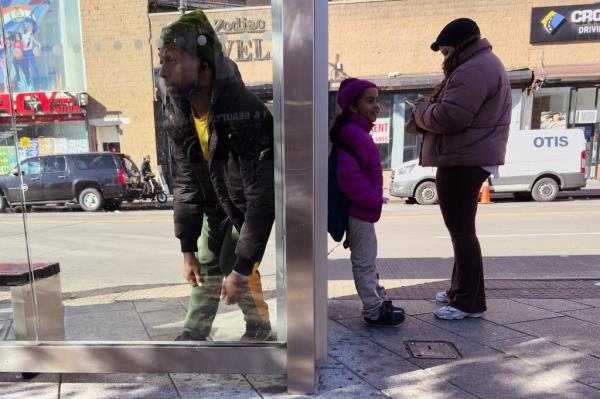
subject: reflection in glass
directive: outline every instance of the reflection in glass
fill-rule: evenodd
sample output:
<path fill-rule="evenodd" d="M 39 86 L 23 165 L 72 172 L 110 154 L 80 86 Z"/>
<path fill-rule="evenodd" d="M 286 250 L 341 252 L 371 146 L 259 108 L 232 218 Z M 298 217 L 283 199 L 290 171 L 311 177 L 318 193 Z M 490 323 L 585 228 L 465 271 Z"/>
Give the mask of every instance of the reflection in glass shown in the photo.
<path fill-rule="evenodd" d="M 246 328 L 241 340 L 266 341 L 274 339 L 268 307 L 263 295 L 259 266 L 265 251 L 274 220 L 273 119 L 267 107 L 245 87 L 236 63 L 227 57 L 223 46 L 205 14 L 198 10 L 185 15 L 162 30 L 160 51 L 161 77 L 168 92 L 164 96 L 165 129 L 172 146 L 175 228 L 184 255 L 183 275 L 192 287 L 188 311 L 183 331 L 177 340 L 206 340 L 221 299 L 226 304 L 238 304 L 244 316 Z"/>
<path fill-rule="evenodd" d="M 15 189 L 11 202 L 16 212 L 21 210 L 21 187 L 25 185 L 28 214 L 32 262 L 43 264 L 60 263 L 59 302 L 64 305 L 64 318 L 55 312 L 39 311 L 45 316 L 51 313 L 58 325 L 64 322 L 66 341 L 171 341 L 181 336 L 197 340 L 234 341 L 241 339 L 255 341 L 273 340 L 278 300 L 276 292 L 275 242 L 268 241 L 273 221 L 273 131 L 271 114 L 262 101 L 271 101 L 271 44 L 264 41 L 255 46 L 269 28 L 270 9 L 259 10 L 262 30 L 250 32 L 251 39 L 239 46 L 243 32 L 228 32 L 230 42 L 217 44 L 213 68 L 190 56 L 193 73 L 187 75 L 196 86 L 190 94 L 207 93 L 199 78 L 212 69 L 211 84 L 216 94 L 209 97 L 216 108 L 193 121 L 188 93 L 156 92 L 156 99 L 135 80 L 146 59 L 148 72 L 155 68 L 155 81 L 160 87 L 159 66 L 155 48 L 151 64 L 143 42 L 155 43 L 161 29 L 180 16 L 174 15 L 152 17 L 149 38 L 129 34 L 118 38 L 93 35 L 82 45 L 78 14 L 64 8 L 73 0 L 38 2 L 45 7 L 45 14 L 28 2 L 34 16 L 33 36 L 41 46 L 33 48 L 42 87 L 22 92 L 27 84 L 34 84 L 32 67 L 19 69 L 18 84 L 5 86 L 15 93 L 0 93 L 0 132 L 5 132 L 10 141 L 0 142 L 0 167 Z M 88 69 L 88 88 L 74 84 L 85 81 L 83 69 L 77 66 L 84 48 L 87 56 L 98 57 L 98 64 L 115 62 L 113 46 L 119 38 L 125 58 L 120 59 L 118 80 Z M 174 211 L 151 198 L 140 196 L 144 186 L 139 169 L 146 154 L 151 154 L 150 169 L 156 177 L 156 184 L 175 195 Z M 202 287 L 191 287 L 181 275 L 183 245 L 201 266 Z M 221 298 L 224 277 L 239 269 L 249 277 L 239 276 L 237 303 L 228 306 Z M 187 44 L 194 55 L 197 48 L 209 48 L 212 39 L 203 34 L 186 43 L 175 37 L 173 43 Z M 229 50 L 233 58 L 253 59 L 240 64 L 245 78 L 262 99 L 247 91 L 236 63 L 226 56 Z M 147 107 L 134 116 L 126 106 L 136 101 L 153 104 L 155 115 Z M 223 172 L 228 184 L 217 186 L 218 196 L 208 171 Z M 9 247 L 23 246 L 22 257 L 7 260 L 26 262 L 22 228 Z M 9 81 L 16 81 L 12 47 L 8 46 Z M 18 223 L 21 213 L 2 214 L 0 222 Z M 173 122 L 176 132 L 163 128 L 164 116 L 174 116 Z M 226 13 L 211 11 L 210 24 L 221 17 L 232 23 Z M 173 234 L 180 223 L 194 231 L 189 235 Z M 52 23 L 60 25 L 49 38 L 41 34 Z M 200 140 L 195 122 L 211 133 Z M 24 174 L 10 175 L 19 162 Z M 59 78 L 45 78 L 51 68 Z M 154 120 L 156 131 L 142 124 Z M 9 306 L 0 298 L 0 313 Z M 151 141 L 156 132 L 156 156 Z M 22 40 L 26 28 L 17 28 Z M 172 87 L 181 75 L 173 74 Z M 44 288 L 45 278 L 35 282 Z M 250 15 L 257 10 L 239 10 Z M 66 92 L 67 85 L 78 89 Z M 86 2 L 75 2 L 85 8 Z"/>

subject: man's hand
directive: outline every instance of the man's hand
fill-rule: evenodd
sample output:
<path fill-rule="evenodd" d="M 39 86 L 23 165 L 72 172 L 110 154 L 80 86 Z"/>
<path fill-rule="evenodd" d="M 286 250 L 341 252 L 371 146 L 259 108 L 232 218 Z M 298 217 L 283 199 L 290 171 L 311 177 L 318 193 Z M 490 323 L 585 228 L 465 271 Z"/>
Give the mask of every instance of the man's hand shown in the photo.
<path fill-rule="evenodd" d="M 225 304 L 230 305 L 237 303 L 240 295 L 243 291 L 247 289 L 247 284 L 248 278 L 244 277 L 232 272 L 227 277 L 224 281 L 221 292 L 221 299 Z"/>
<path fill-rule="evenodd" d="M 184 278 L 192 287 L 201 286 L 204 281 L 201 275 L 201 266 L 193 252 L 185 252 L 184 254 L 183 270 L 182 274 Z"/>

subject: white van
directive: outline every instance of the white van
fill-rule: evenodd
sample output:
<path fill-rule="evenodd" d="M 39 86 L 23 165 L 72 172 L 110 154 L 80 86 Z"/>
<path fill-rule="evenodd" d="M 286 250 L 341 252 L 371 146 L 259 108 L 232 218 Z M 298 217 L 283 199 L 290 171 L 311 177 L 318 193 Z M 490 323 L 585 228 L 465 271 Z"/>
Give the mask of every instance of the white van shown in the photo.
<path fill-rule="evenodd" d="M 551 130 L 510 130 L 505 162 L 499 169 L 499 178 L 490 178 L 490 192 L 504 192 L 513 193 L 518 199 L 528 199 L 532 197 L 537 201 L 553 201 L 560 190 L 579 189 L 586 186 L 585 171 L 585 139 L 583 131 L 579 129 L 553 129 Z M 389 190 L 391 195 L 413 199 L 420 204 L 433 204 L 437 202 L 437 193 L 435 183 L 436 167 L 419 167 L 417 159 L 402 164 L 393 171 Z"/>

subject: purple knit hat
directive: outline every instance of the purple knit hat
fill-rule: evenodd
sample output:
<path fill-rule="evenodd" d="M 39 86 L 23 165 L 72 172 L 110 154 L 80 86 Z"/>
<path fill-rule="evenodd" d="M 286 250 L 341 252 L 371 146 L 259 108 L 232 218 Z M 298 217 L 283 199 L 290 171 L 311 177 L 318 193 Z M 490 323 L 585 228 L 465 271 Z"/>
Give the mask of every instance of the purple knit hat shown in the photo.
<path fill-rule="evenodd" d="M 349 78 L 342 81 L 340 85 L 337 97 L 337 102 L 343 111 L 345 109 L 350 105 L 359 98 L 364 91 L 370 88 L 377 87 L 373 82 L 367 80 L 363 80 L 354 78 Z"/>

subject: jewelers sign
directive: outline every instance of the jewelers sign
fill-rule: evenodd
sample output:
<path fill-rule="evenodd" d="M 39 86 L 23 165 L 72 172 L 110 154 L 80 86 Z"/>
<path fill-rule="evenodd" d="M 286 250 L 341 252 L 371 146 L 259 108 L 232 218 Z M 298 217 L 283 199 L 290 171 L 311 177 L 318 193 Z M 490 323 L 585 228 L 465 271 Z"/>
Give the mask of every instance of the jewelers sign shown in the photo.
<path fill-rule="evenodd" d="M 376 144 L 388 144 L 390 141 L 390 118 L 378 118 L 373 125 L 373 127 L 370 133 L 373 139 Z"/>
<path fill-rule="evenodd" d="M 587 41 L 600 41 L 600 3 L 593 4 L 568 6 L 545 7 L 533 8 L 532 13 L 530 39 L 530 44 L 541 43 Z"/>

